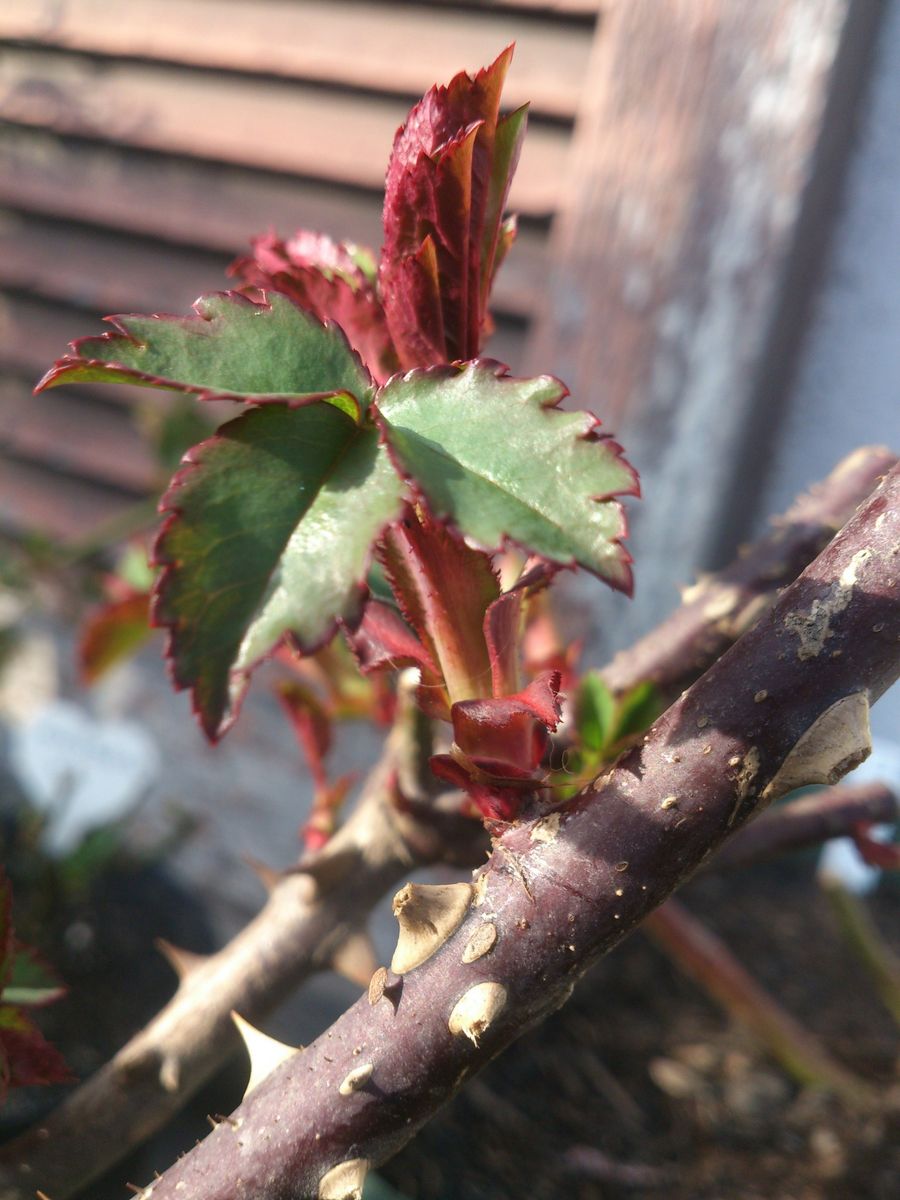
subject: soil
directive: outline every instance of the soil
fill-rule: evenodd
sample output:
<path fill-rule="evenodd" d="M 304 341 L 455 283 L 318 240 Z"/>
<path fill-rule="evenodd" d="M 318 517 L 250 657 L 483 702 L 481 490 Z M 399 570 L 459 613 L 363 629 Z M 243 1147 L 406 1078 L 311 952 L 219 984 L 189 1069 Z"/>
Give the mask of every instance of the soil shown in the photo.
<path fill-rule="evenodd" d="M 900 1033 L 837 929 L 826 899 L 815 884 L 809 859 L 797 858 L 721 878 L 712 875 L 689 884 L 681 899 L 721 934 L 740 959 L 841 1061 L 878 1085 L 884 1101 L 876 1111 L 851 1111 L 829 1096 L 799 1088 L 768 1055 L 638 933 L 594 968 L 562 1011 L 525 1037 L 470 1084 L 381 1174 L 407 1200 L 608 1200 L 663 1197 L 681 1200 L 893 1200 L 900 1192 Z M 163 1003 L 172 989 L 168 969 L 151 947 L 155 935 L 201 950 L 209 947 L 202 914 L 155 868 L 106 880 L 43 948 L 69 978 L 71 999 L 46 1012 L 45 1028 L 81 1075 L 93 1068 Z M 207 1112 L 228 1111 L 239 1101 L 247 1069 L 239 1062 L 205 1088 L 174 1127 L 89 1190 L 90 1200 L 119 1200 L 124 1179 L 145 1179 L 205 1133 Z M 900 950 L 900 880 L 890 879 L 870 899 L 871 913 L 888 941 Z M 30 1088 L 31 1110 L 5 1112 L 7 1135 L 53 1098 Z M 72 954 L 74 920 L 76 946 L 88 927 L 96 952 Z"/>
<path fill-rule="evenodd" d="M 900 1193 L 900 1033 L 836 926 L 827 901 L 814 882 L 808 860 L 794 859 L 721 878 L 694 881 L 681 895 L 687 906 L 723 936 L 734 953 L 839 1060 L 879 1086 L 884 1098 L 876 1111 L 852 1111 L 820 1092 L 800 1089 L 768 1055 L 639 933 L 625 942 L 588 974 L 567 1006 L 488 1067 L 381 1173 L 405 1196 L 419 1200 L 609 1200 L 664 1197 L 668 1200 L 894 1200 Z M 900 949 L 900 885 L 895 878 L 870 899 L 872 914 L 887 940 Z"/>

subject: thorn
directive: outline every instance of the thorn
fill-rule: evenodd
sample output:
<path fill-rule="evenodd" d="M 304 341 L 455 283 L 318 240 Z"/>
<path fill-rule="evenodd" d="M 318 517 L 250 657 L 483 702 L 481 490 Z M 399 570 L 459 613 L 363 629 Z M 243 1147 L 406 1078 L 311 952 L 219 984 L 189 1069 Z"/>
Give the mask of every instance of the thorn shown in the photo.
<path fill-rule="evenodd" d="M 45 1193 L 39 1190 L 36 1193 L 37 1200 L 50 1200 L 50 1197 Z"/>
<path fill-rule="evenodd" d="M 243 1040 L 250 1059 L 250 1077 L 244 1095 L 244 1099 L 251 1092 L 280 1065 L 303 1048 L 289 1046 L 265 1034 L 254 1027 L 233 1010 L 231 1015 L 237 1029 Z"/>
<path fill-rule="evenodd" d="M 340 1163 L 333 1167 L 320 1178 L 318 1190 L 318 1200 L 361 1200 L 364 1183 L 369 1164 L 368 1160 L 359 1158 Z"/>
<path fill-rule="evenodd" d="M 506 1005 L 507 993 L 505 988 L 497 982 L 487 981 L 473 986 L 459 999 L 450 1016 L 449 1027 L 451 1034 L 465 1034 L 477 1047 L 481 1037 Z"/>
<path fill-rule="evenodd" d="M 248 855 L 244 855 L 243 860 L 257 876 L 268 893 L 272 892 L 283 876 L 283 872 L 277 870 Z"/>
<path fill-rule="evenodd" d="M 218 1127 L 221 1122 L 215 1117 L 211 1114 L 207 1114 L 206 1117 L 208 1123 L 214 1132 Z"/>
<path fill-rule="evenodd" d="M 368 934 L 359 930 L 349 935 L 336 952 L 332 961 L 332 969 L 352 983 L 365 988 L 379 965 L 374 946 Z"/>
<path fill-rule="evenodd" d="M 350 1071 L 343 1080 L 338 1089 L 341 1096 L 348 1096 L 362 1089 L 372 1078 L 374 1071 L 374 1063 L 365 1063 Z"/>
<path fill-rule="evenodd" d="M 176 946 L 162 938 L 155 938 L 154 943 L 156 948 L 168 962 L 181 982 L 185 981 L 187 977 L 206 961 L 208 956 L 197 954 Z"/>
<path fill-rule="evenodd" d="M 427 960 L 461 925 L 473 897 L 473 886 L 467 883 L 443 885 L 420 885 L 409 883 L 396 894 L 393 901 L 393 911 L 399 923 L 398 941 L 391 963 L 391 970 L 398 975 L 404 974 Z"/>

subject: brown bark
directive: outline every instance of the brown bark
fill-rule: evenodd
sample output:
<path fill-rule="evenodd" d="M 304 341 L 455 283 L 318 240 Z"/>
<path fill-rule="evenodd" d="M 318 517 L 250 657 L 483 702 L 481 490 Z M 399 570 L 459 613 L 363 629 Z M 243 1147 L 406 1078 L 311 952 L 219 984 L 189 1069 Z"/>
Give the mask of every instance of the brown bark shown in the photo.
<path fill-rule="evenodd" d="M 900 800 L 888 787 L 879 783 L 838 786 L 769 811 L 743 828 L 721 848 L 709 865 L 714 870 L 738 868 L 785 853 L 821 844 L 829 839 L 852 835 L 855 826 L 861 823 L 895 823 L 900 817 Z"/>
<path fill-rule="evenodd" d="M 436 820 L 430 829 L 401 814 L 392 803 L 392 758 L 387 757 L 371 776 L 359 806 L 316 862 L 316 881 L 308 874 L 292 874 L 276 880 L 265 908 L 224 949 L 187 969 L 172 1000 L 116 1056 L 68 1097 L 47 1119 L 4 1147 L 0 1159 L 0 1199 L 31 1200 L 38 1187 L 55 1200 L 71 1196 L 166 1123 L 241 1043 L 230 1015 L 233 1009 L 254 1023 L 314 972 L 328 968 L 336 952 L 385 892 L 416 867 L 446 858 L 451 836 L 463 832 L 467 845 L 460 852 L 470 862 L 481 831 L 470 822 Z"/>
<path fill-rule="evenodd" d="M 799 497 L 784 515 L 772 521 L 772 531 L 748 548 L 738 559 L 715 575 L 705 576 L 683 593 L 683 603 L 649 634 L 618 655 L 600 672 L 609 688 L 619 696 L 644 681 L 652 682 L 666 701 L 671 701 L 720 655 L 774 603 L 778 588 L 788 585 L 853 514 L 857 506 L 897 461 L 896 455 L 882 447 L 862 447 L 840 462 L 826 479 Z"/>
<path fill-rule="evenodd" d="M 415 823 L 392 822 L 385 792 L 376 782 L 370 797 L 330 847 L 326 862 L 350 847 L 345 861 L 355 889 L 310 908 L 300 902 L 306 886 L 295 879 L 277 886 L 269 903 L 240 936 L 209 960 L 202 977 L 229 981 L 217 993 L 183 985 L 168 1006 L 105 1067 L 79 1088 L 44 1123 L 0 1149 L 0 1200 L 27 1200 L 40 1185 L 56 1200 L 64 1200 L 165 1124 L 238 1045 L 229 1017 L 231 1007 L 255 1021 L 313 972 L 328 966 L 330 954 L 355 920 L 358 924 L 381 894 L 409 871 L 447 853 L 449 828 L 422 827 L 414 841 Z M 789 582 L 837 527 L 846 520 L 896 458 L 881 448 L 862 448 L 851 455 L 776 522 L 775 530 L 722 574 L 704 583 L 706 597 L 688 600 L 655 632 L 636 645 L 633 654 L 621 654 L 605 672 L 608 684 L 622 692 L 647 675 L 666 693 L 676 691 L 696 677 L 774 598 L 777 585 Z M 375 846 L 386 836 L 383 853 L 396 852 L 392 867 L 371 880 L 361 850 L 369 824 Z M 406 745 L 398 757 L 406 794 L 417 792 L 416 747 Z M 724 620 L 722 594 L 737 596 L 734 610 Z M 164 1087 L 159 1072 L 166 1059 L 169 1063 Z M 409 721 L 396 732 L 409 733 Z M 320 951 L 316 937 L 326 938 Z"/>
<path fill-rule="evenodd" d="M 461 925 L 427 961 L 358 1002 L 310 1047 L 276 1069 L 212 1135 L 153 1184 L 152 1200 L 296 1200 L 300 1197 L 358 1198 L 361 1170 L 388 1158 L 483 1064 L 564 1002 L 580 974 L 655 908 L 755 811 L 798 782 L 834 782 L 868 753 L 867 708 L 900 674 L 900 468 L 895 468 L 847 527 L 783 595 L 771 613 L 724 655 L 594 787 L 556 811 L 512 827 L 496 841 L 488 864 L 477 873 L 473 902 Z M 493 925 L 491 949 L 474 959 L 469 951 Z"/>

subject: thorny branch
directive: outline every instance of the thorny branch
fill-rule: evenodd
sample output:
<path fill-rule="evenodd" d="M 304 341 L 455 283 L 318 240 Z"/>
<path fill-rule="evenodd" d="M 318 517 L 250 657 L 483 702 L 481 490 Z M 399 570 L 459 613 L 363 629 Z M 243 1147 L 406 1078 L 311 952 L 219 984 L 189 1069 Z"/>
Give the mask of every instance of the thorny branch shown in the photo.
<path fill-rule="evenodd" d="M 718 871 L 741 867 L 781 854 L 817 845 L 835 837 L 852 836 L 859 825 L 896 823 L 900 817 L 900 800 L 887 786 L 878 783 L 854 785 L 841 785 L 768 811 L 742 829 L 720 849 L 709 866 Z"/>
<path fill-rule="evenodd" d="M 900 675 L 900 470 L 898 466 L 834 541 L 780 598 L 776 606 L 659 719 L 642 743 L 628 752 L 594 786 L 557 810 L 509 828 L 468 892 L 469 907 L 454 930 L 436 935 L 431 955 L 403 976 L 381 972 L 376 985 L 312 1045 L 279 1066 L 211 1136 L 149 1188 L 154 1200 L 262 1200 L 358 1200 L 367 1168 L 393 1155 L 463 1083 L 508 1044 L 561 1005 L 584 970 L 664 901 L 722 842 L 760 808 L 798 785 L 836 781 L 869 753 L 868 707 Z M 401 917 L 401 941 L 416 917 L 412 910 Z"/>
<path fill-rule="evenodd" d="M 181 983 L 171 1002 L 105 1066 L 37 1127 L 0 1149 L 0 1200 L 25 1200 L 39 1186 L 56 1200 L 65 1200 L 161 1127 L 226 1059 L 238 1043 L 229 1015 L 232 1008 L 256 1021 L 313 972 L 327 968 L 341 940 L 360 926 L 375 901 L 409 871 L 446 856 L 445 831 L 393 815 L 384 768 L 376 770 L 355 813 L 327 849 L 321 862 L 323 880 L 317 892 L 306 875 L 291 875 L 277 883 L 267 904 L 243 932 Z M 789 582 L 837 527 L 844 522 L 896 459 L 882 448 L 862 448 L 839 464 L 827 479 L 795 503 L 766 538 L 718 576 L 704 581 L 705 599 L 691 596 L 660 628 L 614 660 L 604 674 L 610 686 L 621 692 L 648 676 L 668 695 L 688 683 L 774 599 L 777 587 Z M 344 862 L 350 887 L 329 888 L 327 864 Z M 733 599 L 728 621 L 723 620 L 723 601 L 710 607 L 710 601 L 725 594 Z M 370 857 L 381 858 L 381 866 L 374 870 Z"/>

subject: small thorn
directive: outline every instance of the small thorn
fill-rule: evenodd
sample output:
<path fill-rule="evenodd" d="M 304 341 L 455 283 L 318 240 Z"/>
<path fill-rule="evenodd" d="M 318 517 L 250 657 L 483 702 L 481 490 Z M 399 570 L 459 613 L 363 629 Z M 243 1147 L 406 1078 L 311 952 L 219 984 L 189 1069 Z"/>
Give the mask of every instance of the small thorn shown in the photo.
<path fill-rule="evenodd" d="M 267 892 L 271 893 L 282 878 L 283 873 L 248 855 L 244 855 L 243 860 L 257 876 L 263 885 Z"/>
<path fill-rule="evenodd" d="M 337 950 L 332 961 L 333 970 L 351 982 L 363 988 L 367 987 L 372 976 L 379 966 L 374 946 L 368 934 L 358 931 L 350 935 Z"/>
<path fill-rule="evenodd" d="M 211 1114 L 207 1114 L 206 1117 L 208 1123 L 213 1131 L 217 1129 L 220 1123 L 221 1123 L 219 1119 Z"/>
<path fill-rule="evenodd" d="M 250 1076 L 245 1093 L 245 1098 L 252 1091 L 280 1065 L 303 1048 L 289 1046 L 265 1034 L 251 1025 L 236 1012 L 232 1012 L 231 1016 L 243 1040 L 249 1056 L 251 1069 Z"/>
<path fill-rule="evenodd" d="M 374 1071 L 374 1063 L 364 1063 L 350 1071 L 339 1086 L 339 1095 L 344 1096 L 349 1096 L 365 1087 L 372 1078 Z"/>
<path fill-rule="evenodd" d="M 207 956 L 194 953 L 176 946 L 162 938 L 155 938 L 154 945 L 168 962 L 181 983 L 207 960 Z"/>
<path fill-rule="evenodd" d="M 51 1198 L 45 1193 L 40 1190 L 36 1191 L 36 1196 L 37 1200 L 51 1200 Z"/>

